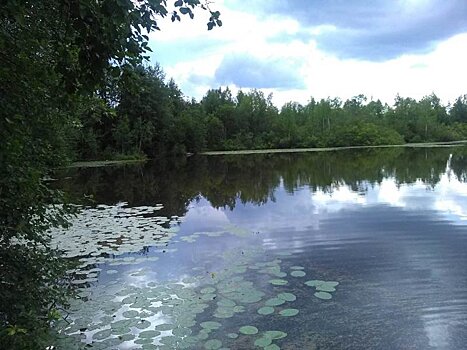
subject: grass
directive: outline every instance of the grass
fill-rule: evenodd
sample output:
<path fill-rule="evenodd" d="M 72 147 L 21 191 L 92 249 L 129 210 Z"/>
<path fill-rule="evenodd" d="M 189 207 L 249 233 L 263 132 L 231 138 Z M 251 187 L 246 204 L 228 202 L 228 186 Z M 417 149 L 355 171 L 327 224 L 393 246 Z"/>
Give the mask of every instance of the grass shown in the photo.
<path fill-rule="evenodd" d="M 199 153 L 205 155 L 232 155 L 255 154 L 280 153 L 314 152 L 333 151 L 339 150 L 354 149 L 382 148 L 407 147 L 442 147 L 461 146 L 467 144 L 467 140 L 459 140 L 461 141 L 439 142 L 417 143 L 411 143 L 395 145 L 360 146 L 331 147 L 321 148 L 302 148 L 280 149 L 267 149 L 249 150 L 227 151 L 210 151 Z"/>

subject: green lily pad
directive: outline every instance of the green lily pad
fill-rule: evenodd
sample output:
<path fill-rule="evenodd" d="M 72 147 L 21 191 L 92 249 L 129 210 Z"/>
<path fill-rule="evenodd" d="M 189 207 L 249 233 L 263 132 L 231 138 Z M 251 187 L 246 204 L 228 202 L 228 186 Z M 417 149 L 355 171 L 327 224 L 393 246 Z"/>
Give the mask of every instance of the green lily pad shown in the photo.
<path fill-rule="evenodd" d="M 143 350 L 156 350 L 160 349 L 160 347 L 153 344 L 143 344 L 142 347 Z"/>
<path fill-rule="evenodd" d="M 111 330 L 109 329 L 105 329 L 107 330 L 105 330 L 100 331 L 96 333 L 91 337 L 95 340 L 102 340 L 107 338 L 111 336 Z"/>
<path fill-rule="evenodd" d="M 270 306 L 266 306 L 261 308 L 257 310 L 258 314 L 263 315 L 269 315 L 273 313 L 274 313 L 274 308 Z"/>
<path fill-rule="evenodd" d="M 256 327 L 252 326 L 242 326 L 241 328 L 240 326 L 239 332 L 246 335 L 253 335 L 258 333 L 258 329 Z"/>
<path fill-rule="evenodd" d="M 183 337 L 181 338 L 188 336 L 192 334 L 192 330 L 190 328 L 186 327 L 180 325 L 180 326 L 172 330 L 172 333 L 173 335 L 179 337 Z"/>
<path fill-rule="evenodd" d="M 145 344 L 149 344 L 153 343 L 154 340 L 151 338 L 141 338 L 136 340 L 135 339 L 134 343 L 142 345 Z"/>
<path fill-rule="evenodd" d="M 200 290 L 201 295 L 202 294 L 211 294 L 215 292 L 216 290 L 215 288 L 211 287 L 207 287 Z"/>
<path fill-rule="evenodd" d="M 317 292 L 318 291 L 327 292 L 333 292 L 337 290 L 335 288 L 331 286 L 326 284 L 323 284 L 316 287 Z"/>
<path fill-rule="evenodd" d="M 172 324 L 159 324 L 154 327 L 155 330 L 162 331 L 169 331 L 176 327 Z"/>
<path fill-rule="evenodd" d="M 303 271 L 297 270 L 296 271 L 292 271 L 290 274 L 291 276 L 296 277 L 303 277 L 307 274 Z"/>
<path fill-rule="evenodd" d="M 148 328 L 151 324 L 149 321 L 143 320 L 140 322 L 139 322 L 134 326 L 137 327 L 139 329 L 144 329 Z"/>
<path fill-rule="evenodd" d="M 120 336 L 119 335 L 119 339 L 124 342 L 126 341 L 130 341 L 134 339 L 135 339 L 135 335 L 131 334 L 124 334 Z"/>
<path fill-rule="evenodd" d="M 222 326 L 221 323 L 213 321 L 205 321 L 207 322 L 202 322 L 200 325 L 202 328 L 207 329 L 213 330 L 218 329 Z"/>
<path fill-rule="evenodd" d="M 280 350 L 280 347 L 278 345 L 274 344 L 271 344 L 267 346 L 263 349 L 266 350 Z"/>
<path fill-rule="evenodd" d="M 282 331 L 266 331 L 264 335 L 274 340 L 285 338 L 287 335 L 288 334 Z"/>
<path fill-rule="evenodd" d="M 154 338 L 160 335 L 161 333 L 161 332 L 153 330 L 149 330 L 141 332 L 138 334 L 139 338 Z"/>
<path fill-rule="evenodd" d="M 130 311 L 126 311 L 122 313 L 122 316 L 126 318 L 134 318 L 138 316 L 139 314 L 140 313 L 134 310 L 128 310 Z"/>
<path fill-rule="evenodd" d="M 240 305 L 237 306 L 236 306 L 232 309 L 233 311 L 233 312 L 237 313 L 241 313 L 245 311 L 245 307 Z"/>
<path fill-rule="evenodd" d="M 233 301 L 229 299 L 222 299 L 217 302 L 218 307 L 219 306 L 229 307 L 233 307 L 236 306 L 236 303 Z"/>
<path fill-rule="evenodd" d="M 272 299 L 268 299 L 265 303 L 266 306 L 277 306 L 281 305 L 285 303 L 285 300 L 278 298 L 270 298 Z"/>
<path fill-rule="evenodd" d="M 210 339 L 212 340 L 208 340 L 204 345 L 204 348 L 208 350 L 217 350 L 221 348 L 222 347 L 222 343 L 220 340 L 216 339 Z"/>
<path fill-rule="evenodd" d="M 314 293 L 314 296 L 320 299 L 327 300 L 331 299 L 332 297 L 333 296 L 329 293 L 325 292 L 318 292 Z"/>
<path fill-rule="evenodd" d="M 287 273 L 280 271 L 278 272 L 273 273 L 274 276 L 281 278 L 283 278 L 287 276 Z"/>
<path fill-rule="evenodd" d="M 326 281 L 318 280 L 308 280 L 310 281 L 306 281 L 305 283 L 307 286 L 314 287 L 318 286 L 324 283 Z"/>
<path fill-rule="evenodd" d="M 236 333 L 229 333 L 228 332 L 227 337 L 231 339 L 235 339 L 238 338 L 238 334 Z"/>
<path fill-rule="evenodd" d="M 198 335 L 195 337 L 199 340 L 207 340 L 209 338 L 209 334 L 206 332 L 202 332 L 200 331 Z"/>
<path fill-rule="evenodd" d="M 255 346 L 259 347 L 263 347 L 263 348 L 271 344 L 272 343 L 272 339 L 268 337 L 264 337 L 264 336 L 262 337 L 257 339 L 254 343 Z"/>
<path fill-rule="evenodd" d="M 282 316 L 289 317 L 297 315 L 300 312 L 298 311 L 300 310 L 291 308 L 289 309 L 285 309 L 280 311 L 279 314 Z"/>
<path fill-rule="evenodd" d="M 264 293 L 256 291 L 252 290 L 254 291 L 248 291 L 244 293 L 239 296 L 239 301 L 243 303 L 247 303 L 247 304 L 259 302 L 262 298 L 264 295 Z"/>
<path fill-rule="evenodd" d="M 284 300 L 288 302 L 292 302 L 296 300 L 296 296 L 294 294 L 290 293 L 281 293 L 276 296 L 280 299 Z"/>

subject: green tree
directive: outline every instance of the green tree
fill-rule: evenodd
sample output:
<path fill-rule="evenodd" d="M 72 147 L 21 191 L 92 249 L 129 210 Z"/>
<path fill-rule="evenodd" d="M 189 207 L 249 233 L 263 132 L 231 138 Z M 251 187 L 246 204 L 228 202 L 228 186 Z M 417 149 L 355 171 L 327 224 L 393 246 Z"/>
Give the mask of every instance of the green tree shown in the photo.
<path fill-rule="evenodd" d="M 457 98 L 450 111 L 450 119 L 455 122 L 467 123 L 467 95 L 464 95 Z"/>
<path fill-rule="evenodd" d="M 5 0 L 0 7 L 0 132 L 0 253 L 0 344 L 3 349 L 42 349 L 50 345 L 48 325 L 57 314 L 55 308 L 64 302 L 65 293 L 60 284 L 63 279 L 64 266 L 56 251 L 48 247 L 48 237 L 45 232 L 51 226 L 66 225 L 67 208 L 60 204 L 63 198 L 59 192 L 50 190 L 44 179 L 51 169 L 67 161 L 69 135 L 85 124 L 87 131 L 94 130 L 91 113 L 86 121 L 91 125 L 81 123 L 77 115 L 82 98 L 92 96 L 99 90 L 104 88 L 109 74 L 120 76 L 123 68 L 140 64 L 149 50 L 147 33 L 158 28 L 158 18 L 171 15 L 173 22 L 183 15 L 193 17 L 194 8 L 201 7 L 209 12 L 208 29 L 222 25 L 217 12 L 195 0 L 175 1 L 175 11 L 169 14 L 165 1 L 99 0 L 65 0 L 59 1 Z M 94 152 L 101 136 L 97 136 L 88 146 Z"/>

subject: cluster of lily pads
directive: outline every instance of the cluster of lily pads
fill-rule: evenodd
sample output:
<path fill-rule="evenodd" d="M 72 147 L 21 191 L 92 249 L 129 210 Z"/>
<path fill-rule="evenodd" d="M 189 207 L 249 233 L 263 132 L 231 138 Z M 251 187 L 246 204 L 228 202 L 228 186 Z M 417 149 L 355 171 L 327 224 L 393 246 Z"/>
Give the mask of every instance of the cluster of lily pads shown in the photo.
<path fill-rule="evenodd" d="M 339 282 L 333 281 L 311 280 L 304 283 L 308 286 L 313 287 L 314 287 L 316 291 L 313 295 L 319 299 L 328 300 L 332 298 L 332 294 L 331 293 L 336 291 L 336 289 L 335 289 L 339 284 Z"/>
<path fill-rule="evenodd" d="M 63 337 L 57 345 L 58 349 L 74 349 L 81 345 L 90 346 L 94 349 L 226 349 L 240 341 L 246 341 L 249 347 L 259 347 L 268 350 L 281 349 L 275 342 L 286 337 L 288 333 L 278 330 L 258 330 L 257 326 L 249 325 L 233 329 L 228 319 L 242 320 L 243 313 L 251 322 L 251 317 L 261 323 L 261 317 L 277 317 L 277 320 L 298 315 L 299 309 L 291 307 L 298 297 L 286 288 L 290 281 L 303 278 L 307 275 L 303 266 L 293 266 L 283 271 L 281 258 L 291 254 L 287 252 L 279 252 L 273 260 L 256 261 L 265 254 L 264 248 L 230 249 L 223 253 L 217 262 L 220 270 L 207 274 L 202 266 L 193 267 L 193 276 L 170 281 L 144 281 L 145 270 L 130 271 L 130 276 L 144 276 L 138 284 L 129 282 L 115 270 L 106 269 L 107 275 L 115 274 L 113 281 L 105 285 L 88 286 L 97 281 L 102 270 L 100 264 L 112 265 L 131 264 L 151 260 L 158 260 L 157 256 L 135 258 L 125 254 L 141 250 L 145 246 L 165 247 L 169 241 L 175 242 L 176 230 L 174 226 L 182 221 L 177 217 L 168 218 L 153 215 L 162 206 L 129 208 L 123 203 L 116 206 L 100 206 L 83 210 L 73 223 L 71 230 L 51 232 L 54 244 L 63 251 L 65 256 L 78 259 L 80 264 L 77 268 L 69 271 L 75 277 L 72 283 L 80 287 L 77 299 L 72 300 L 68 316 L 55 325 Z M 199 237 L 218 237 L 228 233 L 241 237 L 249 235 L 250 231 L 234 226 L 230 226 L 220 231 L 195 233 L 181 238 L 180 243 L 196 242 Z M 328 300 L 339 282 L 313 280 L 304 283 L 316 288 L 315 297 Z"/>
<path fill-rule="evenodd" d="M 176 281 L 162 283 L 150 282 L 142 286 L 127 285 L 122 287 L 119 279 L 108 285 L 94 287 L 86 300 L 74 300 L 70 309 L 71 313 L 66 321 L 59 322 L 57 326 L 63 333 L 73 336 L 96 349 L 116 348 L 121 349 L 184 349 L 193 348 L 218 349 L 233 342 L 240 334 L 231 332 L 226 333 L 223 320 L 248 311 L 249 305 L 257 305 L 267 295 L 242 276 L 250 264 L 248 254 L 242 254 L 241 258 L 229 267 L 218 273 L 215 278 L 204 275 L 195 276 Z M 286 333 L 279 331 L 266 331 L 261 338 L 256 339 L 254 343 L 267 349 L 278 349 L 278 345 L 272 344 L 273 340 L 285 337 Z M 238 332 L 242 335 L 256 334 L 258 331 L 249 334 L 253 328 L 241 327 Z M 291 293 L 283 293 L 278 296 L 290 301 L 296 299 Z M 197 319 L 199 315 L 210 320 L 198 323 Z M 61 346 L 66 349 L 69 344 L 65 337 Z M 275 260 L 267 263 L 271 267 L 279 262 Z M 259 263 L 251 267 L 261 267 L 263 263 Z M 218 330 L 216 337 L 210 336 Z M 209 309 L 214 310 L 210 315 Z"/>
<path fill-rule="evenodd" d="M 203 236 L 212 237 L 220 237 L 226 234 L 230 234 L 234 235 L 238 237 L 246 237 L 251 234 L 251 231 L 234 225 L 226 225 L 222 230 L 214 231 L 210 231 L 196 232 L 192 234 L 181 237 L 180 240 L 187 243 L 195 243 L 199 238 Z"/>
<path fill-rule="evenodd" d="M 76 285 L 85 285 L 97 281 L 97 277 L 101 269 L 93 266 L 106 263 L 110 265 L 138 264 L 144 261 L 154 261 L 160 259 L 156 256 L 144 257 L 123 256 L 123 254 L 138 252 L 145 247 L 149 246 L 167 250 L 166 246 L 178 231 L 178 225 L 182 219 L 174 216 L 170 218 L 155 215 L 156 212 L 162 209 L 162 205 L 151 207 L 147 206 L 135 207 L 126 207 L 126 203 L 120 203 L 114 206 L 100 205 L 95 208 L 80 207 L 80 213 L 70 221 L 71 227 L 67 229 L 55 228 L 48 232 L 51 237 L 51 246 L 59 249 L 66 258 L 78 259 L 79 265 L 68 273 L 74 276 L 72 283 Z"/>

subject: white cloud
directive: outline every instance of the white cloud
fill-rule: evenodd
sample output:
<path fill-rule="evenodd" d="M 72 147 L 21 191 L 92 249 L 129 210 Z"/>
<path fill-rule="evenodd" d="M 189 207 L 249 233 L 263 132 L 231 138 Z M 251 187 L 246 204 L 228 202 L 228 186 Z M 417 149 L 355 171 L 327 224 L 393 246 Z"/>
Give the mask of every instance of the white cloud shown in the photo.
<path fill-rule="evenodd" d="M 226 55 L 242 52 L 259 59 L 269 60 L 273 59 L 292 62 L 298 73 L 304 80 L 307 87 L 303 90 L 263 89 L 265 93 L 274 92 L 274 101 L 279 106 L 290 100 L 306 103 L 312 95 L 316 98 L 339 97 L 346 99 L 361 93 L 391 104 L 396 94 L 418 98 L 434 92 L 445 102 L 451 101 L 460 95 L 466 93 L 465 82 L 467 78 L 467 33 L 458 35 L 438 44 L 431 53 L 405 55 L 385 62 L 374 62 L 351 59 L 342 59 L 318 49 L 318 42 L 321 34 L 335 30 L 334 26 L 322 25 L 315 27 L 304 28 L 295 20 L 277 16 L 268 17 L 263 19 L 252 13 L 229 9 L 223 1 L 217 1 L 213 6 L 220 10 L 224 26 L 208 32 L 206 28 L 207 14 L 197 12 L 194 21 L 184 17 L 181 23 L 161 23 L 162 31 L 151 35 L 152 49 L 157 52 L 158 45 L 162 47 L 173 45 L 174 49 L 167 53 L 158 52 L 155 58 L 163 61 L 167 75 L 175 79 L 187 95 L 200 99 L 209 88 L 217 88 L 215 73 Z M 206 77 L 205 83 L 200 85 L 189 81 L 193 75 Z M 193 44 L 191 51 L 183 46 L 187 41 Z M 313 34 L 303 41 L 303 33 Z M 421 6 L 421 1 L 416 1 L 413 6 Z M 183 57 L 177 56 L 177 52 L 183 52 Z M 231 85 L 234 92 L 239 88 Z"/>

